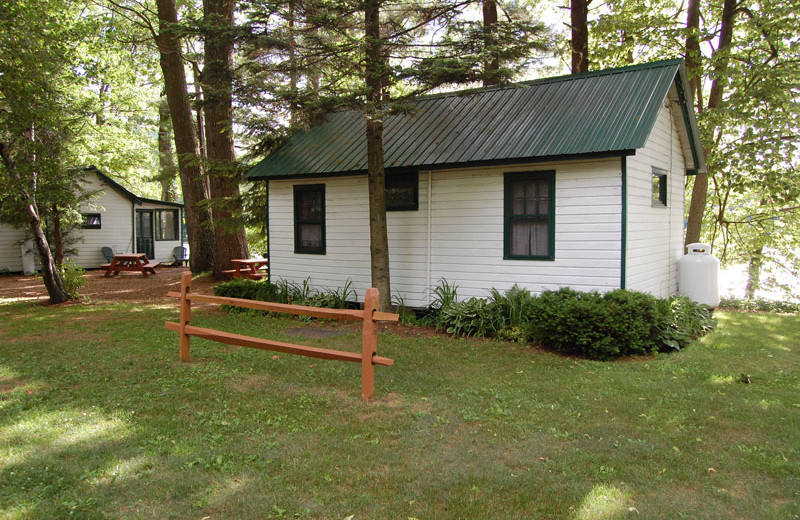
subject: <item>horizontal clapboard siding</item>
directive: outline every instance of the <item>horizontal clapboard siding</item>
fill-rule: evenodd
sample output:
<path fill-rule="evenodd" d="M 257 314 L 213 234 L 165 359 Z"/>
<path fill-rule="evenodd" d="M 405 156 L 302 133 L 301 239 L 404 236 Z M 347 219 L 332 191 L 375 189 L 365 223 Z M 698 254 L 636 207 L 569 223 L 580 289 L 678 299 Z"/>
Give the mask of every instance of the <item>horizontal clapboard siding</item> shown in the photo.
<path fill-rule="evenodd" d="M 662 109 L 645 147 L 628 159 L 628 222 L 626 276 L 628 289 L 646 292 L 662 297 L 670 296 L 677 292 L 677 262 L 683 253 L 684 196 L 685 168 L 683 148 L 686 144 L 681 142 L 676 126 L 681 123 L 674 91 Z M 667 207 L 653 207 L 651 203 L 652 197 L 652 167 L 666 171 L 668 180 Z"/>
<path fill-rule="evenodd" d="M 391 212 L 387 213 L 392 291 L 410 306 L 424 306 L 431 302 L 431 288 L 442 279 L 459 286 L 459 297 L 486 296 L 492 287 L 504 290 L 517 283 L 535 292 L 569 286 L 584 290 L 618 288 L 620 277 L 620 163 L 618 159 L 544 165 L 438 171 L 431 176 L 430 251 L 428 237 L 428 186 L 430 173 L 424 172 L 419 175 L 419 209 L 415 211 Z M 332 289 L 343 286 L 350 279 L 360 301 L 370 281 L 368 213 L 366 178 L 362 176 L 295 181 L 270 181 L 270 261 L 273 277 L 299 283 L 308 277 L 314 286 Z M 556 170 L 556 252 L 554 261 L 503 260 L 503 222 L 504 172 Z M 326 255 L 293 254 L 293 185 L 319 183 L 326 185 Z"/>
<path fill-rule="evenodd" d="M 81 213 L 101 213 L 101 229 L 79 229 L 78 234 L 80 238 L 74 245 L 77 253 L 71 256 L 77 265 L 84 268 L 96 268 L 106 261 L 101 252 L 101 247 L 111 247 L 115 253 L 126 253 L 133 252 L 132 238 L 133 234 L 133 202 L 105 183 L 96 175 L 90 173 L 83 176 L 83 189 L 97 194 L 90 202 L 81 204 Z"/>
<path fill-rule="evenodd" d="M 431 281 L 434 286 L 442 279 L 459 286 L 459 298 L 486 297 L 490 288 L 506 290 L 516 283 L 534 292 L 568 286 L 583 290 L 606 290 L 618 287 L 620 270 L 620 173 L 619 160 L 602 160 L 499 168 L 436 172 L 433 178 Z M 503 259 L 504 172 L 555 171 L 556 200 L 555 261 Z"/>
<path fill-rule="evenodd" d="M 18 229 L 4 223 L 0 223 L 0 271 L 15 272 L 21 272 L 23 268 L 22 259 L 22 243 L 25 239 L 26 233 L 24 229 Z"/>

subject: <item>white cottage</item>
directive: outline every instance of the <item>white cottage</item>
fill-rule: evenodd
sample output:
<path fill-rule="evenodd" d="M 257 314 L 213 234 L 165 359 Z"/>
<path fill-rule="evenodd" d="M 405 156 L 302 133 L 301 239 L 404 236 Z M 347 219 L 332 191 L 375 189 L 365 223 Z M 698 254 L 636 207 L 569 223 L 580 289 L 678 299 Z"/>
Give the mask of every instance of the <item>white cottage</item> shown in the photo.
<path fill-rule="evenodd" d="M 420 98 L 410 112 L 389 117 L 384 124 L 388 232 L 392 290 L 411 306 L 427 306 L 431 300 L 431 290 L 443 279 L 459 288 L 459 298 L 485 297 L 492 286 L 503 291 L 516 283 L 534 292 L 568 286 L 581 290 L 632 289 L 666 297 L 677 292 L 677 260 L 683 254 L 684 178 L 706 168 L 682 59 L 642 65 Z M 270 276 L 296 282 L 309 278 L 313 285 L 333 288 L 351 281 L 360 301 L 370 281 L 365 122 L 357 112 L 335 112 L 323 122 L 296 133 L 249 172 L 249 178 L 267 180 Z"/>
<path fill-rule="evenodd" d="M 84 218 L 83 227 L 77 232 L 76 241 L 69 246 L 76 251 L 71 257 L 79 267 L 96 268 L 106 261 L 101 249 L 108 246 L 115 253 L 146 253 L 148 258 L 156 262 L 172 262 L 174 247 L 185 247 L 185 241 L 182 236 L 183 204 L 160 201 L 138 197 L 96 168 L 90 167 L 82 170 L 82 189 L 93 194 L 89 201 L 82 203 L 80 210 Z M 21 272 L 39 268 L 38 255 L 26 229 L 18 229 L 0 222 L 0 271 Z"/>

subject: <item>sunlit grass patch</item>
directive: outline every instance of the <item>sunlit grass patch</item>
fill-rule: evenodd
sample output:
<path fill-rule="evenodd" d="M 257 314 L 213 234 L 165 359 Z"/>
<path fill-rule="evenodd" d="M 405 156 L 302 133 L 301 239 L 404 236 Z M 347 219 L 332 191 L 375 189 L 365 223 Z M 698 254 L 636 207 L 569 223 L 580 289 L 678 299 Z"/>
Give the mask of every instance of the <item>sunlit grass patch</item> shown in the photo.
<path fill-rule="evenodd" d="M 594 487 L 585 497 L 575 517 L 576 520 L 614 520 L 627 517 L 628 513 L 636 513 L 636 510 L 630 506 L 631 501 L 630 493 L 614 485 L 600 484 Z"/>
<path fill-rule="evenodd" d="M 0 519 L 103 518 L 348 518 L 544 518 L 789 518 L 800 513 L 800 452 L 794 442 L 800 432 L 798 343 L 773 338 L 796 338 L 797 326 L 790 317 L 750 321 L 751 315 L 720 314 L 720 329 L 682 352 L 632 361 L 606 363 L 568 358 L 511 343 L 426 335 L 380 333 L 378 353 L 396 360 L 393 367 L 376 367 L 376 397 L 368 403 L 360 399 L 360 365 L 306 358 L 192 340 L 192 363 L 178 362 L 178 337 L 162 323 L 177 320 L 177 307 L 93 305 L 18 309 L 65 333 L 38 342 L 35 329 L 15 322 L 1 332 L 13 341 L 0 344 Z M 357 351 L 361 340 L 356 329 L 332 339 L 297 338 L 290 331 L 299 327 L 334 325 L 197 308 L 192 323 L 258 337 Z M 738 381 L 742 373 L 751 375 L 750 385 Z"/>

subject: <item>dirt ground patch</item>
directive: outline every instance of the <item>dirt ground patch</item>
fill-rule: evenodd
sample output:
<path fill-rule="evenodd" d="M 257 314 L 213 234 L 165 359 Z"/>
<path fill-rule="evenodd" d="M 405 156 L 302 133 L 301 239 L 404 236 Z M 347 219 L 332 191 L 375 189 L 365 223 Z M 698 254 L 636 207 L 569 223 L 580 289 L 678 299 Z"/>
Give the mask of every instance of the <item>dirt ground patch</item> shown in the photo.
<path fill-rule="evenodd" d="M 170 291 L 179 291 L 181 274 L 189 269 L 181 267 L 164 267 L 156 269 L 156 274 L 145 277 L 138 273 L 121 273 L 117 276 L 104 277 L 105 272 L 101 270 L 91 270 L 84 273 L 87 282 L 80 292 L 82 299 L 94 301 L 119 301 L 144 302 L 173 301 L 166 293 Z M 37 276 L 9 275 L 0 277 L 0 301 L 9 300 L 27 300 L 47 302 L 48 298 L 46 289 L 41 279 Z M 212 293 L 214 284 L 219 283 L 208 275 L 192 281 L 192 291 L 199 293 Z"/>

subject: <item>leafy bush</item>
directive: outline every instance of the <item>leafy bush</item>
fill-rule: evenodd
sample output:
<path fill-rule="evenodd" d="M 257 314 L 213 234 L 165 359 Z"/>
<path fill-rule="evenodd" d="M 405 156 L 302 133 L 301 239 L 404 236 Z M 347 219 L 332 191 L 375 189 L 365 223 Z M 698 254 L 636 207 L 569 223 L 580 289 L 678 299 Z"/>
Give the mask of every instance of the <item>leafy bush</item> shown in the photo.
<path fill-rule="evenodd" d="M 437 327 L 455 336 L 474 336 L 478 337 L 495 336 L 504 320 L 497 306 L 486 300 L 473 297 L 461 302 L 455 302 L 441 309 L 438 318 Z"/>
<path fill-rule="evenodd" d="M 62 282 L 63 288 L 70 298 L 74 299 L 78 297 L 80 289 L 84 286 L 87 280 L 83 275 L 84 273 L 83 269 L 77 266 L 72 259 L 66 259 L 58 269 Z"/>
<path fill-rule="evenodd" d="M 548 348 L 568 354 L 577 355 L 593 359 L 608 359 L 621 356 L 652 353 L 658 349 L 657 339 L 665 318 L 656 304 L 656 298 L 647 294 L 622 290 L 616 290 L 603 294 L 596 292 L 581 292 L 566 288 L 555 291 L 547 291 L 541 294 L 537 303 L 537 318 L 531 321 L 529 332 L 530 339 Z"/>
<path fill-rule="evenodd" d="M 569 288 L 544 292 L 537 297 L 516 285 L 504 293 L 493 289 L 489 300 L 473 298 L 460 302 L 454 302 L 440 310 L 437 319 L 438 328 L 457 336 L 495 336 L 504 340 L 523 343 L 530 341 L 559 352 L 595 359 L 609 359 L 621 356 L 647 354 L 659 351 L 679 350 L 711 329 L 713 325 L 708 309 L 685 298 L 660 299 L 648 294 L 623 290 L 617 290 L 605 293 L 577 291 Z"/>
<path fill-rule="evenodd" d="M 214 293 L 218 296 L 230 297 L 279 303 L 287 303 L 287 299 L 280 286 L 271 283 L 265 280 L 256 280 L 241 278 L 235 278 L 229 282 L 221 283 L 214 287 Z"/>
<path fill-rule="evenodd" d="M 753 311 L 790 314 L 797 314 L 800 310 L 800 304 L 790 302 L 766 300 L 762 299 L 745 299 L 723 298 L 718 306 L 721 308 L 736 310 Z"/>
<path fill-rule="evenodd" d="M 673 297 L 667 300 L 659 300 L 659 305 L 661 312 L 666 318 L 661 322 L 659 339 L 660 345 L 659 351 L 679 350 L 685 347 L 693 340 L 712 330 L 714 326 L 714 321 L 708 308 L 685 297 Z"/>
<path fill-rule="evenodd" d="M 326 291 L 317 291 L 311 288 L 309 278 L 300 283 L 292 283 L 285 280 L 273 284 L 265 280 L 255 280 L 238 278 L 228 282 L 218 284 L 214 289 L 215 295 L 278 303 L 285 303 L 330 308 L 347 308 L 356 298 L 356 294 L 352 287 L 352 283 L 349 279 L 343 287 Z"/>

